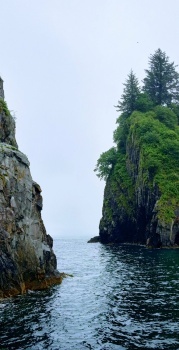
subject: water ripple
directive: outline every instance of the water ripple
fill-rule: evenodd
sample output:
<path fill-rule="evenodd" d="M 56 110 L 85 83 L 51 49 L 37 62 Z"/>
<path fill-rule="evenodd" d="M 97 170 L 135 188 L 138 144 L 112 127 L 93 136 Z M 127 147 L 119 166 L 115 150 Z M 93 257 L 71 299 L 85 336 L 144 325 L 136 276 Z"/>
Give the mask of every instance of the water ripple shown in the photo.
<path fill-rule="evenodd" d="M 74 277 L 65 279 L 61 285 L 42 292 L 29 292 L 27 295 L 4 301 L 0 305 L 0 349 L 57 350 L 83 350 L 87 349 L 96 350 L 125 350 L 148 349 L 179 350 L 178 324 L 179 318 L 179 295 L 178 291 L 179 283 L 178 279 L 179 273 L 179 250 L 149 250 L 143 247 L 138 246 L 88 244 L 82 240 L 55 240 L 55 252 L 57 256 L 60 271 L 72 273 Z"/>

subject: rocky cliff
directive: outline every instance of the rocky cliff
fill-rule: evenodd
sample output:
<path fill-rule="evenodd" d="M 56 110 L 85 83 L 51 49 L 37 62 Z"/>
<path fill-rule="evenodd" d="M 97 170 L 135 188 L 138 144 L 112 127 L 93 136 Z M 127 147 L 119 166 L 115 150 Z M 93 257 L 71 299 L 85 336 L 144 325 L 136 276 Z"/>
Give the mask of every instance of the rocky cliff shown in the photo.
<path fill-rule="evenodd" d="M 125 242 L 143 244 L 154 247 L 179 246 L 179 129 L 177 123 L 177 117 L 166 107 L 157 107 L 155 110 L 147 113 L 135 112 L 128 119 L 125 123 L 125 127 L 119 126 L 115 133 L 117 141 L 117 147 L 110 150 L 103 154 L 98 162 L 98 167 L 103 175 L 106 171 L 106 184 L 104 194 L 102 217 L 99 228 L 100 241 L 104 243 L 116 242 L 123 243 Z"/>
<path fill-rule="evenodd" d="M 42 289 L 54 284 L 61 283 L 62 277 L 56 269 L 57 267 L 56 257 L 52 249 L 53 243 L 51 236 L 47 234 L 41 217 L 42 203 L 41 189 L 39 185 L 32 180 L 27 157 L 21 152 L 18 149 L 17 143 L 15 139 L 15 121 L 9 112 L 4 99 L 3 82 L 0 78 L 0 297 L 7 297 L 21 293 L 25 293 L 28 289 Z"/>

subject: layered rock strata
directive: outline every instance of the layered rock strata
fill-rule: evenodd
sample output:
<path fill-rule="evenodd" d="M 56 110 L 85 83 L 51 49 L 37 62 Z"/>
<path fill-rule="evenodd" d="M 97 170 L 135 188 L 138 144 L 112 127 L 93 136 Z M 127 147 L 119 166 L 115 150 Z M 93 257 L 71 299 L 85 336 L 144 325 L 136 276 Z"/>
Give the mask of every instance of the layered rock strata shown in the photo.
<path fill-rule="evenodd" d="M 41 187 L 32 179 L 29 167 L 29 162 L 27 158 L 23 153 L 19 151 L 15 138 L 15 122 L 4 103 L 3 82 L 1 78 L 0 83 L 0 148 L 0 297 L 7 297 L 24 293 L 29 289 L 44 289 L 51 285 L 61 283 L 62 279 L 62 275 L 57 270 L 57 264 L 56 257 L 53 251 L 53 240 L 51 236 L 47 234 L 41 216 L 42 204 Z"/>

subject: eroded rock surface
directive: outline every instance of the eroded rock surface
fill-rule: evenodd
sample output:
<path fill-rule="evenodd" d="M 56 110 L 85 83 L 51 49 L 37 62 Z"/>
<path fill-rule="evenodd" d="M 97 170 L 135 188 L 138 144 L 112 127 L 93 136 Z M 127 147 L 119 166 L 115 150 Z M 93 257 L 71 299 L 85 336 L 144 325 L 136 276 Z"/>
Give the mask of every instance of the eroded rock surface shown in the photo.
<path fill-rule="evenodd" d="M 10 114 L 1 108 L 0 111 L 0 297 L 7 297 L 21 293 L 25 293 L 28 289 L 43 289 L 53 284 L 60 283 L 62 279 L 60 273 L 56 270 L 57 266 L 56 257 L 53 251 L 53 239 L 47 233 L 41 217 L 42 204 L 41 187 L 35 182 L 32 179 L 29 167 L 29 162 L 26 156 L 18 150 L 15 138 L 15 122 Z M 1 100 L 3 95 L 1 85 Z M 0 84 L 3 84 L 1 79 Z"/>

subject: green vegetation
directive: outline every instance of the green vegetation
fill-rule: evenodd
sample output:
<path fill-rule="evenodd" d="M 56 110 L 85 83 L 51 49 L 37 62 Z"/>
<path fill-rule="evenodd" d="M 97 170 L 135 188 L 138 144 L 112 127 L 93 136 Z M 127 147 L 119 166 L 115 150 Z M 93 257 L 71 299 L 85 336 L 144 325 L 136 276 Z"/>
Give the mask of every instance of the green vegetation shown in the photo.
<path fill-rule="evenodd" d="M 151 99 L 155 105 L 165 105 L 170 106 L 172 102 L 176 103 L 179 99 L 179 74 L 175 68 L 178 67 L 174 65 L 174 62 L 170 63 L 169 58 L 166 53 L 161 51 L 161 49 L 157 49 L 154 54 L 150 56 L 149 61 L 149 69 L 145 70 L 146 76 L 144 79 L 144 85 L 143 89 L 148 95 Z"/>
<path fill-rule="evenodd" d="M 126 117 L 130 115 L 136 108 L 136 103 L 140 93 L 139 83 L 138 80 L 132 70 L 131 70 L 126 81 L 123 85 L 125 86 L 124 91 L 121 97 L 121 101 L 118 101 L 118 105 L 116 106 L 117 110 L 122 112 Z"/>
<path fill-rule="evenodd" d="M 140 161 L 138 171 L 138 179 L 136 185 L 137 187 L 141 182 L 140 176 L 142 176 L 142 180 L 147 186 L 151 188 L 157 185 L 160 193 L 160 198 L 158 202 L 158 217 L 163 221 L 169 223 L 174 216 L 174 211 L 179 203 L 179 136 L 178 129 L 172 130 L 156 118 L 156 114 L 145 114 L 134 112 L 130 118 L 130 131 L 128 137 L 128 143 L 132 144 L 132 140 L 136 140 L 134 147 L 138 148 L 140 155 Z M 167 109 L 167 107 L 162 107 Z"/>
<path fill-rule="evenodd" d="M 175 216 L 175 211 L 179 203 L 179 75 L 175 69 L 174 63 L 169 63 L 169 58 L 159 48 L 154 54 L 150 56 L 149 65 L 149 69 L 145 71 L 144 86 L 140 87 L 137 79 L 132 70 L 126 81 L 123 95 L 117 106 L 118 110 L 122 112 L 116 121 L 117 127 L 113 134 L 113 138 L 115 145 L 109 151 L 102 153 L 97 162 L 95 170 L 100 179 L 104 179 L 110 188 L 114 201 L 124 208 L 128 215 L 131 215 L 135 208 L 135 194 L 137 189 L 142 186 L 146 186 L 150 191 L 157 186 L 159 195 L 157 204 L 158 218 L 163 222 L 170 223 Z M 105 198 L 105 209 L 110 217 L 110 205 Z"/>
<path fill-rule="evenodd" d="M 0 113 L 4 112 L 7 117 L 8 115 L 9 117 L 10 113 L 8 109 L 7 104 L 4 100 L 0 98 Z"/>
<path fill-rule="evenodd" d="M 168 127 L 174 130 L 178 123 L 178 119 L 176 114 L 170 109 L 166 107 L 162 106 L 156 106 L 154 109 L 155 114 L 157 119 L 161 122 L 163 123 Z"/>
<path fill-rule="evenodd" d="M 112 169 L 113 168 L 115 164 L 117 159 L 116 156 L 117 153 L 115 148 L 113 147 L 106 152 L 102 153 L 98 161 L 97 162 L 96 169 L 95 167 L 94 171 L 98 171 L 97 175 L 101 180 L 102 178 L 106 180 L 110 173 L 111 173 Z"/>

